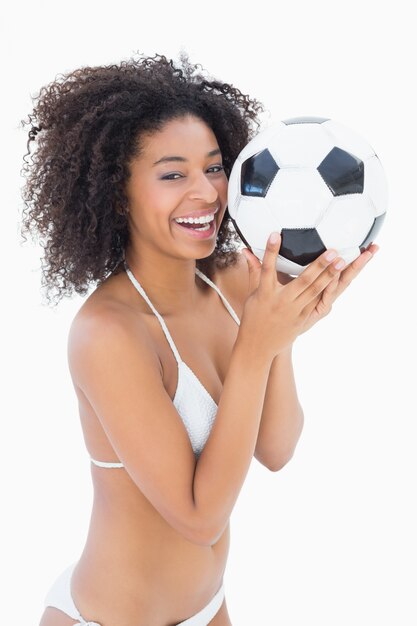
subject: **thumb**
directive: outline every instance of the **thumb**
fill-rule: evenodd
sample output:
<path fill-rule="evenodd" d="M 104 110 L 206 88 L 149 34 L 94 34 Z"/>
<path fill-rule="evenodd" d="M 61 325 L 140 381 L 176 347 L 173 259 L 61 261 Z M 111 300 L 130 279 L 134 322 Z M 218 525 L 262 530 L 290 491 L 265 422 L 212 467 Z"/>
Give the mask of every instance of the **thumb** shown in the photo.
<path fill-rule="evenodd" d="M 247 262 L 248 266 L 250 266 L 249 251 L 247 248 L 243 248 L 242 250 L 242 254 L 243 254 Z"/>
<path fill-rule="evenodd" d="M 246 259 L 248 265 L 249 271 L 253 271 L 260 263 L 259 259 L 247 248 L 243 248 L 242 251 Z"/>

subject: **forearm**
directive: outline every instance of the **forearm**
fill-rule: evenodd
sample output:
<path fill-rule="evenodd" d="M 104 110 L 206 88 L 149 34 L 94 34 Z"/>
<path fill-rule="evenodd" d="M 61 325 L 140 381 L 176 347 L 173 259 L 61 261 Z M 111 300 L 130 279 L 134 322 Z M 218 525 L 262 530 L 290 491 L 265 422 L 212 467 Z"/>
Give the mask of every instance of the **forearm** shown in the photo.
<path fill-rule="evenodd" d="M 209 437 L 196 465 L 193 486 L 195 512 L 203 535 L 209 540 L 207 544 L 212 545 L 225 528 L 242 486 L 254 454 L 270 367 L 273 360 L 262 359 L 256 350 L 256 346 L 251 346 L 238 338 L 233 350 L 229 367 L 220 399 L 216 418 Z"/>
<path fill-rule="evenodd" d="M 276 356 L 272 363 L 269 374 L 261 419 L 255 451 L 255 456 L 259 461 L 272 470 L 278 470 L 291 458 L 302 431 L 304 420 L 303 411 L 298 399 L 292 361 L 292 349 L 290 348 Z"/>

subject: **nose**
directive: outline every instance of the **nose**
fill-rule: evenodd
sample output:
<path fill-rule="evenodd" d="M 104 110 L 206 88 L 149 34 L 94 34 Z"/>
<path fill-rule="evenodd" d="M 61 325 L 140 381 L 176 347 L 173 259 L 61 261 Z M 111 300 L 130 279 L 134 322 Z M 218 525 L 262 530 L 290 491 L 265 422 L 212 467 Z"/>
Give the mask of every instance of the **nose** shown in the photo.
<path fill-rule="evenodd" d="M 189 190 L 189 196 L 191 200 L 201 200 L 208 204 L 216 202 L 218 198 L 219 194 L 217 189 L 208 178 L 204 172 L 202 172 L 193 177 L 192 184 Z"/>

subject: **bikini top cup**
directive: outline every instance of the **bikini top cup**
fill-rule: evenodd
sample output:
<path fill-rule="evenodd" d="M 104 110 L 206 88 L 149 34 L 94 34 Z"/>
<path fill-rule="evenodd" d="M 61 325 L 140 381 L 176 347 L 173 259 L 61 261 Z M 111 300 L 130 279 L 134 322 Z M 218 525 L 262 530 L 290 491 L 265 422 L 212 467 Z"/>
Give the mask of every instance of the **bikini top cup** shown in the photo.
<path fill-rule="evenodd" d="M 217 411 L 217 405 L 212 397 L 195 374 L 181 358 L 163 318 L 157 311 L 125 261 L 126 272 L 131 281 L 154 313 L 159 321 L 177 362 L 178 368 L 178 382 L 173 402 L 186 428 L 194 452 L 197 457 L 200 455 L 210 433 Z M 239 326 L 240 321 L 232 307 L 215 284 L 196 267 L 195 271 L 198 276 L 218 292 L 227 310 Z M 90 457 L 93 464 L 105 468 L 123 468 L 123 464 L 119 463 L 98 461 Z"/>

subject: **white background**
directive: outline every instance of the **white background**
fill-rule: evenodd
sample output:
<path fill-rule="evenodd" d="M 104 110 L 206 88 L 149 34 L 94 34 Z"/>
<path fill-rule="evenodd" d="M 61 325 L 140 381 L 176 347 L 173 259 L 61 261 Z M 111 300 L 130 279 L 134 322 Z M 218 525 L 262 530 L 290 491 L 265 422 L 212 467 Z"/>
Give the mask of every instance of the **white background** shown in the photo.
<path fill-rule="evenodd" d="M 389 211 L 377 242 L 381 250 L 334 306 L 332 314 L 295 342 L 294 357 L 297 386 L 305 414 L 305 427 L 294 457 L 282 471 L 272 474 L 254 459 L 232 516 L 232 542 L 225 578 L 226 597 L 233 626 L 354 626 L 416 625 L 416 507 L 415 298 L 416 164 L 415 29 L 408 2 L 302 2 L 276 3 L 274 16 L 268 2 L 114 2 L 23 2 L 3 10 L 1 39 L 2 273 L 2 417 L 1 448 L 2 512 L 1 520 L 2 624 L 38 624 L 44 596 L 53 580 L 82 551 L 88 527 L 92 495 L 88 461 L 66 360 L 67 331 L 84 298 L 62 301 L 55 310 L 41 303 L 40 247 L 34 243 L 20 244 L 19 223 L 23 203 L 20 196 L 22 156 L 26 151 L 26 135 L 19 125 L 31 110 L 31 97 L 60 74 L 84 65 L 110 64 L 130 57 L 137 51 L 177 57 L 182 47 L 212 74 L 262 101 L 274 119 L 305 115 L 328 116 L 360 132 L 375 149 L 387 173 L 390 194 Z"/>

